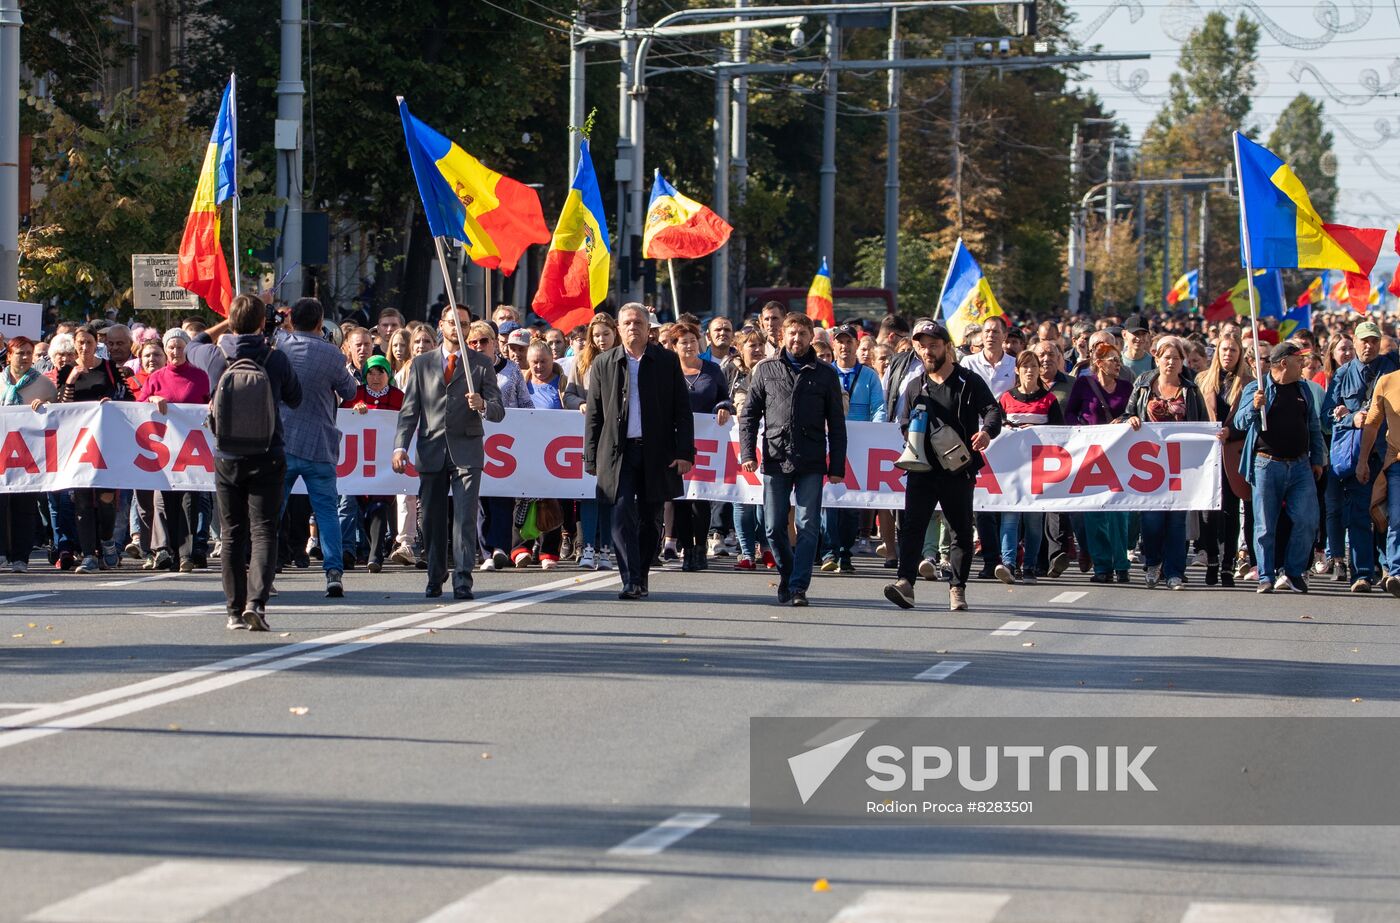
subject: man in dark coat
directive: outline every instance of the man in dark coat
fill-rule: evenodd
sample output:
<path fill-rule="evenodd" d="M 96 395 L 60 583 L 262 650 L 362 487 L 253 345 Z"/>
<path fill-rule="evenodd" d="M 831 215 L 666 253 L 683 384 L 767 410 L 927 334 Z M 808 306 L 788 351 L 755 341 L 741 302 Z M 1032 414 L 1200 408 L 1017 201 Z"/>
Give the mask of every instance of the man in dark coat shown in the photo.
<path fill-rule="evenodd" d="M 452 577 L 455 600 L 472 599 L 472 571 L 476 561 L 478 502 L 484 458 L 484 422 L 499 422 L 505 417 L 493 364 L 483 353 L 463 347 L 458 335 L 471 325 L 468 309 L 456 307 L 457 323 L 452 318 L 453 307 L 444 307 L 439 326 L 443 346 L 419 355 L 412 364 L 398 421 L 391 468 L 401 474 L 407 467 L 409 447 L 415 436 L 424 537 L 428 567 L 426 597 L 439 598 L 448 573 L 447 562 L 449 493 L 452 499 L 454 569 Z"/>
<path fill-rule="evenodd" d="M 623 587 L 618 598 L 632 601 L 647 596 L 649 568 L 659 541 L 655 512 L 663 502 L 683 494 L 682 478 L 691 468 L 695 457 L 694 428 L 686 384 L 677 355 L 648 341 L 650 321 L 645 306 L 628 302 L 618 312 L 620 345 L 600 355 L 590 368 L 585 431 L 584 461 L 587 472 L 597 477 L 597 498 L 613 504 L 612 539 Z"/>

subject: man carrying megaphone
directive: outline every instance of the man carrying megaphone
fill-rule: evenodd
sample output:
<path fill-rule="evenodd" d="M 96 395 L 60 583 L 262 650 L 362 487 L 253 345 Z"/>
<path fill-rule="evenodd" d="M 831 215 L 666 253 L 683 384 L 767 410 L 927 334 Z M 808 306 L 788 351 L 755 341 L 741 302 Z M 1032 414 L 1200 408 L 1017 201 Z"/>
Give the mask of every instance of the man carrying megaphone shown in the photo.
<path fill-rule="evenodd" d="M 1000 432 L 1003 420 L 1002 409 L 981 377 L 957 365 L 949 331 L 934 321 L 923 317 L 915 322 L 912 332 L 915 350 L 925 372 L 905 385 L 899 420 L 901 427 L 916 443 L 908 446 L 899 466 L 907 471 L 904 511 L 898 532 L 898 579 L 884 588 L 885 597 L 905 610 L 914 607 L 913 585 L 921 557 L 923 538 L 936 506 L 941 508 L 953 536 L 950 560 L 952 571 L 949 594 L 950 611 L 966 611 L 965 586 L 970 573 L 974 548 L 973 497 L 977 471 L 984 465 L 981 453 Z"/>

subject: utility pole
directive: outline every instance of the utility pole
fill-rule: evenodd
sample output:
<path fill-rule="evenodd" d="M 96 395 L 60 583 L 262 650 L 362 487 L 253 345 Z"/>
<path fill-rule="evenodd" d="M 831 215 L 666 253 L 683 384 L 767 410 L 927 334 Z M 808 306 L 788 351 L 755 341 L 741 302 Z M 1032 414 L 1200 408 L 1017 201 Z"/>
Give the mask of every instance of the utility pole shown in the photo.
<path fill-rule="evenodd" d="M 898 297 L 899 176 L 900 108 L 901 72 L 892 66 L 888 75 L 887 100 L 887 166 L 885 188 L 884 240 L 885 248 L 882 285 L 891 292 L 897 307 Z M 898 10 L 891 10 L 887 58 L 892 63 L 902 56 L 898 35 Z"/>
<path fill-rule="evenodd" d="M 747 172 L 748 168 L 747 143 L 748 75 L 741 74 L 733 80 L 732 94 L 731 164 L 733 179 L 733 195 L 738 211 L 742 212 L 746 199 Z M 736 324 L 742 318 L 746 297 L 746 237 L 740 222 L 735 224 L 729 243 L 731 279 L 716 280 L 716 284 L 723 284 L 732 299 L 729 316 Z M 751 45 L 749 30 L 741 29 L 735 33 L 733 56 L 734 63 L 743 64 L 748 62 Z M 735 0 L 736 9 L 747 7 L 750 0 Z"/>
<path fill-rule="evenodd" d="M 274 145 L 277 152 L 276 195 L 284 200 L 277 253 L 277 275 L 283 280 L 277 296 L 282 302 L 290 304 L 303 294 L 301 257 L 302 253 L 303 111 L 304 85 L 301 78 L 302 64 L 302 6 L 300 0 L 282 0 L 280 40 L 280 76 L 276 87 L 277 105 Z"/>
<path fill-rule="evenodd" d="M 715 75 L 714 127 L 714 211 L 720 217 L 728 221 L 731 217 L 729 205 L 730 163 L 730 76 L 718 69 Z M 722 246 L 712 256 L 711 314 L 717 315 L 725 312 L 728 307 L 729 251 L 727 246 Z"/>
<path fill-rule="evenodd" d="M 578 41 L 584 29 L 583 13 L 580 8 L 575 13 L 570 33 L 571 47 L 569 77 L 569 126 L 566 133 L 566 144 L 568 164 L 568 171 L 565 181 L 565 189 L 570 187 L 577 170 L 579 156 L 578 141 L 574 136 L 573 128 L 582 127 L 586 119 L 585 106 L 587 48 Z"/>
<path fill-rule="evenodd" d="M 19 78 L 21 14 L 18 0 L 0 0 L 0 300 L 18 300 L 18 262 L 19 184 L 30 179 L 19 175 Z"/>
<path fill-rule="evenodd" d="M 1181 242 L 1182 256 L 1181 273 L 1183 274 L 1188 271 L 1190 256 L 1190 215 L 1191 209 L 1190 189 L 1183 189 L 1181 199 Z"/>
<path fill-rule="evenodd" d="M 819 256 L 827 259 L 829 267 L 835 267 L 834 240 L 836 172 L 836 133 L 838 72 L 833 68 L 825 72 L 822 149 L 822 160 L 820 170 Z M 828 64 L 835 64 L 840 58 L 840 30 L 834 15 L 827 18 L 826 59 Z"/>
<path fill-rule="evenodd" d="M 1160 296 L 1164 299 L 1172 284 L 1171 271 L 1171 251 L 1172 195 L 1171 188 L 1167 187 L 1164 191 L 1162 234 L 1162 242 L 1163 256 L 1161 270 L 1161 285 Z"/>
<path fill-rule="evenodd" d="M 955 206 L 955 228 L 960 235 L 963 225 L 963 209 L 961 180 L 962 168 L 962 161 L 960 139 L 960 126 L 963 85 L 963 67 L 956 63 L 961 59 L 961 40 L 954 39 L 952 57 L 955 62 L 951 69 L 950 148 L 952 163 L 951 180 Z M 1077 145 L 1077 125 L 1075 135 Z"/>
<path fill-rule="evenodd" d="M 620 27 L 625 32 L 620 42 L 621 50 L 621 65 L 619 77 L 619 128 L 616 152 L 615 175 L 617 190 L 616 226 L 617 242 L 615 265 L 617 277 L 613 290 L 619 304 L 633 300 L 632 291 L 633 260 L 639 258 L 641 254 L 632 254 L 630 246 L 629 207 L 629 190 L 638 169 L 634 163 L 637 126 L 632 121 L 633 106 L 631 97 L 635 43 L 630 34 L 637 24 L 636 0 L 621 0 Z"/>
<path fill-rule="evenodd" d="M 1200 196 L 1198 241 L 1198 293 L 1203 293 L 1207 291 L 1207 275 L 1206 268 L 1207 264 L 1208 210 L 1208 190 L 1203 189 Z M 1198 308 L 1200 302 L 1198 298 Z"/>
<path fill-rule="evenodd" d="M 1067 261 L 1069 280 L 1069 290 L 1068 309 L 1071 314 L 1077 313 L 1082 289 L 1081 273 L 1083 268 L 1080 264 L 1078 243 L 1080 214 L 1071 204 L 1071 211 L 1068 240 Z M 1070 150 L 1070 197 L 1072 203 L 1077 195 L 1080 153 L 1080 127 L 1077 121 L 1073 126 Z"/>
<path fill-rule="evenodd" d="M 1140 314 L 1145 308 L 1146 262 L 1146 195 L 1144 187 L 1139 187 L 1136 212 L 1137 228 L 1137 269 L 1136 274 L 1138 283 L 1136 298 L 1136 307 Z"/>
<path fill-rule="evenodd" d="M 1116 139 L 1110 137 L 1107 167 L 1107 183 L 1105 207 L 1105 253 L 1111 253 L 1112 245 L 1112 232 L 1116 215 L 1115 183 L 1116 175 Z"/>

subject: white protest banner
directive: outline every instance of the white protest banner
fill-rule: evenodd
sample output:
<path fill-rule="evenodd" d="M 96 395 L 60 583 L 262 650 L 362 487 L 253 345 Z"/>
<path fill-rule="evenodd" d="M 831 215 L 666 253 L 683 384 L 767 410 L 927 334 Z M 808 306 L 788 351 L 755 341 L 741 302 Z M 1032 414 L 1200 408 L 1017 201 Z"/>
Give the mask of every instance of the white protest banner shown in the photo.
<path fill-rule="evenodd" d="M 198 296 L 180 286 L 178 282 L 178 264 L 179 258 L 177 254 L 132 254 L 132 286 L 133 307 L 137 310 L 179 310 L 194 309 L 198 307 Z"/>
<path fill-rule="evenodd" d="M 7 339 L 19 336 L 23 336 L 36 341 L 42 338 L 42 316 L 43 310 L 41 304 L 0 300 L 0 333 Z"/>
<path fill-rule="evenodd" d="M 1004 432 L 991 445 L 977 483 L 976 508 L 988 511 L 1177 510 L 1219 508 L 1221 452 L 1213 424 L 1147 424 L 1137 433 L 1126 426 L 1044 427 Z M 85 486 L 144 489 L 213 490 L 214 455 L 202 405 L 171 405 L 169 415 L 160 415 L 149 404 L 117 403 L 51 404 L 39 413 L 24 407 L 0 407 L 0 491 L 43 491 Z M 593 498 L 594 480 L 583 468 L 583 415 L 571 411 L 509 410 L 503 423 L 487 425 L 482 496 Z M 832 507 L 902 508 L 904 474 L 893 467 L 903 447 L 898 429 L 889 424 L 849 423 L 845 482 L 825 487 L 824 504 Z M 386 410 L 357 414 L 343 409 L 337 419 L 343 442 L 337 466 L 338 490 L 349 495 L 385 495 L 417 492 L 416 476 L 394 474 L 390 467 L 397 415 Z M 761 477 L 741 470 L 735 422 L 719 427 L 711 416 L 696 416 L 696 463 L 686 480 L 687 498 L 762 503 Z"/>

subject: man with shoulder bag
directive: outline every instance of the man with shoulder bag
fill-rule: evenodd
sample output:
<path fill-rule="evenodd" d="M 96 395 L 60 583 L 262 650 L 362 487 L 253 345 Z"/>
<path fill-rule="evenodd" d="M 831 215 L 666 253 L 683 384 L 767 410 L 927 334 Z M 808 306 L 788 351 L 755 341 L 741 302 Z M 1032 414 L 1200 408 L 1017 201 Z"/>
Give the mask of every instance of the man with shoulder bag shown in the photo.
<path fill-rule="evenodd" d="M 926 470 L 910 467 L 906 478 L 905 505 L 898 532 L 898 579 L 884 588 L 886 598 L 903 609 L 914 608 L 914 582 L 918 574 L 925 532 L 936 507 L 940 507 L 952 533 L 949 611 L 966 611 L 965 585 L 970 574 L 974 548 L 973 529 L 974 522 L 973 499 L 977 473 L 985 463 L 981 454 L 1001 431 L 1003 413 L 986 382 L 977 374 L 956 364 L 951 336 L 943 326 L 929 319 L 916 323 L 912 336 L 924 373 L 905 384 L 897 418 L 903 430 L 921 444 Z M 918 423 L 926 426 L 921 437 Z"/>

